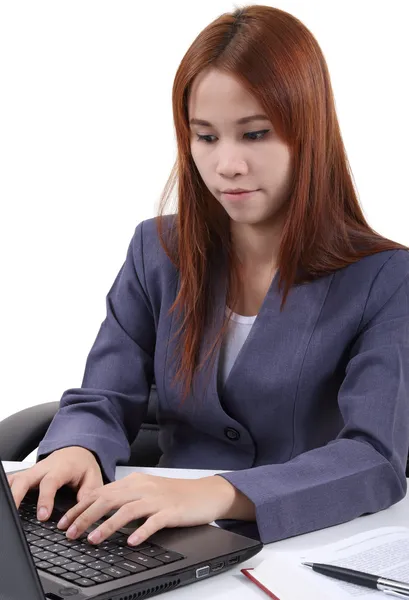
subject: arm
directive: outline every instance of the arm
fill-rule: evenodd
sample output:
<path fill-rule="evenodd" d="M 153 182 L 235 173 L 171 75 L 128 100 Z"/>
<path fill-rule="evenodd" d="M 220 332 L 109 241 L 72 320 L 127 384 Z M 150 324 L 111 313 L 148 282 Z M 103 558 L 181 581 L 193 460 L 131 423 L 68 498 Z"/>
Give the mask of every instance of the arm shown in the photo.
<path fill-rule="evenodd" d="M 102 468 L 104 483 L 114 480 L 117 461 L 126 462 L 130 455 L 130 444 L 135 439 L 146 412 L 150 389 L 153 378 L 153 359 L 156 335 L 153 314 L 145 289 L 142 236 L 142 222 L 136 228 L 128 249 L 126 259 L 106 297 L 106 307 L 107 313 L 88 356 L 81 388 L 73 388 L 65 391 L 60 401 L 60 407 L 38 449 L 37 462 L 53 451 L 68 446 L 79 445 L 93 452 Z"/>
<path fill-rule="evenodd" d="M 269 465 L 218 475 L 228 481 L 253 503 L 260 539 L 265 543 L 312 531 L 348 521 L 366 513 L 372 513 L 386 508 L 403 498 L 406 492 L 406 478 L 405 473 L 409 441 L 409 277 L 406 272 L 401 274 L 399 282 L 393 274 L 387 278 L 381 269 L 369 295 L 360 328 L 351 350 L 343 382 L 338 393 L 338 402 L 345 424 L 336 439 L 323 446 L 303 453 L 282 464 Z M 225 516 L 229 519 L 240 519 L 245 509 L 242 501 Z"/>

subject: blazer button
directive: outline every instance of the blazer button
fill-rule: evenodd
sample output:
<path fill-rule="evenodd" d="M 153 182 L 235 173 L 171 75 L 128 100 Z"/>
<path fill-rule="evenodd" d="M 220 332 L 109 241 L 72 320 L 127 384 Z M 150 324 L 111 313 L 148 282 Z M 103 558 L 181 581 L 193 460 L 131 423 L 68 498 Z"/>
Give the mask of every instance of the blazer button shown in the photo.
<path fill-rule="evenodd" d="M 226 428 L 225 429 L 225 434 L 227 438 L 233 441 L 237 441 L 240 437 L 240 433 L 236 430 L 233 428 L 228 427 Z"/>

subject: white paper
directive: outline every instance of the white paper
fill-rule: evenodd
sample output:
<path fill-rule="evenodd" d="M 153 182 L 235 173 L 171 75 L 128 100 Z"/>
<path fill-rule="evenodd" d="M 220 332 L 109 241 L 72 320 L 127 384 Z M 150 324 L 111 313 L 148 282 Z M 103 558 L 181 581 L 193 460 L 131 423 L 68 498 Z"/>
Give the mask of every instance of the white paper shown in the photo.
<path fill-rule="evenodd" d="M 353 536 L 332 544 L 301 553 L 287 552 L 276 552 L 274 556 L 264 561 L 252 571 L 252 575 L 282 600 L 292 600 L 297 597 L 306 600 L 350 600 L 357 598 L 361 600 L 381 600 L 390 597 L 379 591 L 336 580 L 312 571 L 309 567 L 303 566 L 301 562 L 317 562 L 345 567 L 409 583 L 409 529 L 405 527 L 383 527 Z"/>

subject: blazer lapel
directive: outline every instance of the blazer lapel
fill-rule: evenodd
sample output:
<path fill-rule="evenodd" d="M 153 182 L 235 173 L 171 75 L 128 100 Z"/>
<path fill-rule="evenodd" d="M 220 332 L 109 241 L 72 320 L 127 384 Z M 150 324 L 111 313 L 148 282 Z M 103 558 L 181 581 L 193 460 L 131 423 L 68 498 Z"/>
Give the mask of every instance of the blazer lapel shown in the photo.
<path fill-rule="evenodd" d="M 278 378 L 284 370 L 291 375 L 291 380 L 296 384 L 308 345 L 322 309 L 334 275 L 328 275 L 310 282 L 295 285 L 290 290 L 282 313 L 280 309 L 282 294 L 278 291 L 279 270 L 277 270 L 248 336 L 240 350 L 222 389 L 218 389 L 218 366 L 220 358 L 220 345 L 218 346 L 211 372 L 209 384 L 209 392 L 222 406 L 222 399 L 225 406 L 230 405 L 230 398 L 234 402 L 237 418 L 242 411 L 252 410 L 248 398 L 255 390 L 260 388 L 260 382 L 273 380 L 276 373 Z M 219 269 L 212 292 L 214 296 L 214 323 L 207 331 L 205 336 L 206 346 L 214 340 L 215 333 L 222 327 L 225 315 L 227 288 L 227 277 L 222 277 L 223 270 Z M 237 399 L 238 412 L 235 399 Z"/>

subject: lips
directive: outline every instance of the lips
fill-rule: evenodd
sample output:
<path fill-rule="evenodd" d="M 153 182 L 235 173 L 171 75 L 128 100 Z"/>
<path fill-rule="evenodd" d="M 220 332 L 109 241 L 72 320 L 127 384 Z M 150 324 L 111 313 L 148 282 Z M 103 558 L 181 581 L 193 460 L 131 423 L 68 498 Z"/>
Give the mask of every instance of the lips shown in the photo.
<path fill-rule="evenodd" d="M 226 190 L 223 192 L 221 193 L 234 194 L 249 193 L 257 190 L 246 190 L 242 189 L 244 190 L 236 190 L 238 191 L 232 190 Z"/>
<path fill-rule="evenodd" d="M 226 198 L 230 199 L 237 198 L 243 198 L 248 197 L 257 192 L 259 190 L 249 190 L 251 191 L 235 192 L 222 192 L 222 195 Z"/>

